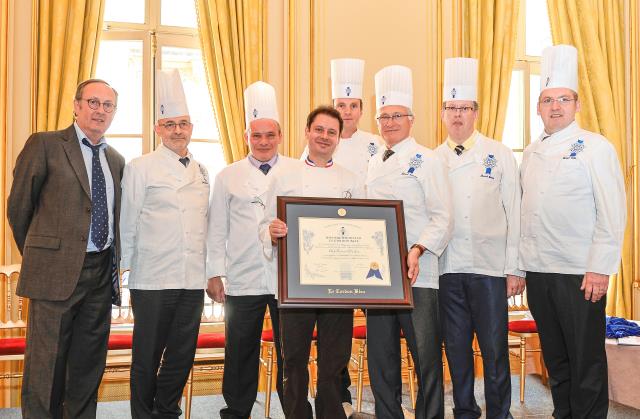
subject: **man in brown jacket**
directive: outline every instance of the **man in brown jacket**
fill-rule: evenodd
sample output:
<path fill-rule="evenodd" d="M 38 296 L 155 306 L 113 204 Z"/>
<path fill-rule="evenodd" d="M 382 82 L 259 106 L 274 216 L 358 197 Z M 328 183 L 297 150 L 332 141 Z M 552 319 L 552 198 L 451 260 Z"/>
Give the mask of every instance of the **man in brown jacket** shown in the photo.
<path fill-rule="evenodd" d="M 17 245 L 22 255 L 22 267 L 17 293 L 30 299 L 24 374 L 22 389 L 22 413 L 24 418 L 96 418 L 97 392 L 105 366 L 112 302 L 119 304 L 117 265 L 119 257 L 118 219 L 121 189 L 120 182 L 125 161 L 122 156 L 105 142 L 104 135 L 114 116 L 117 103 L 117 92 L 103 80 L 91 79 L 78 85 L 74 102 L 75 123 L 62 131 L 34 133 L 27 141 L 17 160 L 8 205 L 8 219 Z"/>

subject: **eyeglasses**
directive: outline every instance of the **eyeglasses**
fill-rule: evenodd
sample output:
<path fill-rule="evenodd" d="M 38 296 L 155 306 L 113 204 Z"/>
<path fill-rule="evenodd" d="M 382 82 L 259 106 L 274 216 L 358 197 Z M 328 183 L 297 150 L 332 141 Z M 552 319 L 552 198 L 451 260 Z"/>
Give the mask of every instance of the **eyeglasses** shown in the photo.
<path fill-rule="evenodd" d="M 546 97 L 539 102 L 542 106 L 550 106 L 555 102 L 556 102 L 561 106 L 566 105 L 576 100 L 575 98 L 572 98 L 564 96 L 562 97 L 556 98 Z"/>
<path fill-rule="evenodd" d="M 457 107 L 451 106 L 446 106 L 443 108 L 446 112 L 455 113 L 460 112 L 461 114 L 465 114 L 470 112 L 474 110 L 474 108 L 470 106 Z"/>
<path fill-rule="evenodd" d="M 168 122 L 164 124 L 158 124 L 161 126 L 165 128 L 166 130 L 171 131 L 175 131 L 176 127 L 179 126 L 181 130 L 185 130 L 190 127 L 192 123 L 185 121 L 181 121 L 178 123 L 172 122 Z"/>
<path fill-rule="evenodd" d="M 410 114 L 404 114 L 396 113 L 392 115 L 390 115 L 384 114 L 377 117 L 378 122 L 382 124 L 387 124 L 390 122 L 395 122 L 399 120 L 404 117 L 410 117 L 414 115 Z"/>
<path fill-rule="evenodd" d="M 116 105 L 112 102 L 108 101 L 102 102 L 95 98 L 90 98 L 88 99 L 79 99 L 87 102 L 90 109 L 95 110 L 99 109 L 102 104 L 103 111 L 107 113 L 111 113 L 116 109 Z"/>

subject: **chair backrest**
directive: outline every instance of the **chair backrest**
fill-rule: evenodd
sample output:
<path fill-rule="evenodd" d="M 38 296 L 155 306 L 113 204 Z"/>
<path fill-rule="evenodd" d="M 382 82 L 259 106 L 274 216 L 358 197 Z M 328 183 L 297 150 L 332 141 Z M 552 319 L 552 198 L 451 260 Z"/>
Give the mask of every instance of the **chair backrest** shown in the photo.
<path fill-rule="evenodd" d="M 16 295 L 16 290 L 20 269 L 20 264 L 0 266 L 0 330 L 5 331 L 13 329 L 26 329 L 27 307 L 27 299 Z M 15 335 L 13 332 L 8 335 Z M 7 332 L 2 334 L 7 336 Z"/>
<path fill-rule="evenodd" d="M 529 310 L 527 298 L 526 289 L 522 294 L 518 295 L 508 298 L 508 309 L 509 319 L 512 320 L 528 319 L 532 318 Z"/>

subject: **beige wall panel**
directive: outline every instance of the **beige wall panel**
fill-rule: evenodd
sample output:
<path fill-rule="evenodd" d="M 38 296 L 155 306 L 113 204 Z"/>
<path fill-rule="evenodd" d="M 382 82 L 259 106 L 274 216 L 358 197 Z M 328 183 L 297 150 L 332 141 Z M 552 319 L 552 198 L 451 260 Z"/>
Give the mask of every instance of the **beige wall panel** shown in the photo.
<path fill-rule="evenodd" d="M 11 4 L 9 20 L 9 57 L 8 80 L 9 101 L 8 106 L 8 135 L 6 161 L 6 190 L 8 195 L 13 178 L 12 173 L 16 159 L 31 132 L 32 114 L 32 67 L 33 63 L 32 50 L 32 10 L 33 2 L 25 0 L 10 0 Z M 20 257 L 7 224 L 5 239 L 5 263 L 20 263 Z"/>
<path fill-rule="evenodd" d="M 297 131 L 295 149 L 298 154 L 304 147 L 303 129 L 305 116 L 313 106 L 330 103 L 330 60 L 334 58 L 355 57 L 365 59 L 364 112 L 360 128 L 377 133 L 375 121 L 375 107 L 374 74 L 385 66 L 393 64 L 405 65 L 413 69 L 415 126 L 413 134 L 420 143 L 433 147 L 438 143 L 436 136 L 439 115 L 438 60 L 438 29 L 439 1 L 407 0 L 400 3 L 391 3 L 380 0 L 317 0 L 291 1 L 287 3 L 291 9 L 285 19 L 295 19 L 286 25 L 287 34 L 294 37 L 293 42 L 288 45 L 289 71 L 287 75 L 289 94 L 288 113 L 294 119 L 288 128 Z"/>

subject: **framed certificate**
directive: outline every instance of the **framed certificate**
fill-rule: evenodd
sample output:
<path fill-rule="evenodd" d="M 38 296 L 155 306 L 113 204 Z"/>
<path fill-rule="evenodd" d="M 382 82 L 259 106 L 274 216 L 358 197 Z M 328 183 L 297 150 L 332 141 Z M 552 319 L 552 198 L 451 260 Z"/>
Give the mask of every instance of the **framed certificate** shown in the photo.
<path fill-rule="evenodd" d="M 407 251 L 403 207 L 401 201 L 358 199 L 339 199 L 296 197 L 277 197 L 277 216 L 287 224 L 288 235 L 278 241 L 279 258 L 278 263 L 278 302 L 280 307 L 385 308 L 413 308 L 413 302 L 406 262 Z"/>

